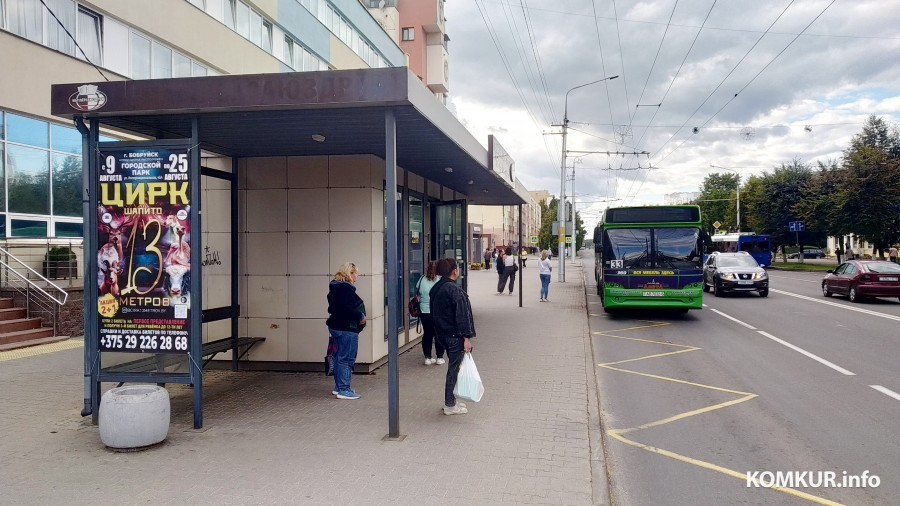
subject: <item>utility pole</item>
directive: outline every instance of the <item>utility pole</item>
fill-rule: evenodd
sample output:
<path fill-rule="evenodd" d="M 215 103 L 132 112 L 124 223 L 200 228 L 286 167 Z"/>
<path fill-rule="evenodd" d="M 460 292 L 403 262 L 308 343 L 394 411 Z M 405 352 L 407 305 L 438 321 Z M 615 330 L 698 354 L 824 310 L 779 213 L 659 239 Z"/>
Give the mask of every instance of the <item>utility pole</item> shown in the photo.
<path fill-rule="evenodd" d="M 566 149 L 568 120 L 567 113 L 567 102 L 569 93 L 577 89 L 590 85 L 609 80 L 616 79 L 619 75 L 615 75 L 573 87 L 566 92 L 564 104 L 564 116 L 562 124 L 562 150 L 560 170 L 561 178 L 561 189 L 557 212 L 559 222 L 558 251 L 559 258 L 558 267 L 558 282 L 565 282 L 565 240 L 566 234 L 565 230 L 567 221 L 565 201 L 566 161 L 567 153 Z"/>

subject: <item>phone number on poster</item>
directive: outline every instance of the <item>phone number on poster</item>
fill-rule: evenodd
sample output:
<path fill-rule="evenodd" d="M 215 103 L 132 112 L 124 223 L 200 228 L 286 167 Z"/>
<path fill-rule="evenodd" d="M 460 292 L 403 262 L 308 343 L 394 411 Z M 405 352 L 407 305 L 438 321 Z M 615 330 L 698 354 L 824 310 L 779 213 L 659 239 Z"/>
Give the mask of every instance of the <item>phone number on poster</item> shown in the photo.
<path fill-rule="evenodd" d="M 100 336 L 99 344 L 101 349 L 109 351 L 135 351 L 180 352 L 187 351 L 188 347 L 188 341 L 187 336 L 149 335 L 139 335 L 127 334 L 123 335 L 111 334 Z"/>

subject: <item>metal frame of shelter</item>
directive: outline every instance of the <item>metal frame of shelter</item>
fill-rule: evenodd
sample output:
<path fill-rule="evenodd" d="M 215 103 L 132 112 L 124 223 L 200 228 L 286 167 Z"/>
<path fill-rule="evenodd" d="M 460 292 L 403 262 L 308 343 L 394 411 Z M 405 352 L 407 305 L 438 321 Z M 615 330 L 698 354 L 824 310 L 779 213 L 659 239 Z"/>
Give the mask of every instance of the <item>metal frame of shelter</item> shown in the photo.
<path fill-rule="evenodd" d="M 238 211 L 238 159 L 246 157 L 369 154 L 385 160 L 385 199 L 389 204 L 397 201 L 397 170 L 398 166 L 465 196 L 468 203 L 484 205 L 516 205 L 519 209 L 519 238 L 521 245 L 521 205 L 528 200 L 524 191 L 516 188 L 511 158 L 491 137 L 489 153 L 406 67 L 379 69 L 204 77 L 154 80 L 57 84 L 51 89 L 51 114 L 74 121 L 84 139 L 83 209 L 85 226 L 85 408 L 82 414 L 97 419 L 101 382 L 183 383 L 193 386 L 194 427 L 202 427 L 202 322 L 231 318 L 232 340 L 238 340 Z M 159 146 L 180 146 L 189 149 L 190 215 L 196 233 L 191 236 L 191 249 L 201 252 L 201 175 L 231 181 L 231 305 L 202 312 L 202 276 L 195 275 L 191 295 L 189 373 L 102 372 L 97 327 L 98 284 L 90 273 L 98 273 L 98 241 L 97 184 L 101 162 L 97 156 L 102 148 L 148 144 Z M 388 344 L 389 438 L 400 438 L 398 372 L 399 317 L 395 311 L 387 311 Z M 396 205 L 385 205 L 386 279 L 398 264 L 398 214 Z M 99 143 L 100 126 L 149 139 L 146 143 Z M 201 167 L 201 150 L 233 159 L 231 173 Z M 399 285 L 388 282 L 387 307 L 403 306 Z M 191 256 L 190 270 L 199 274 L 202 268 L 200 254 Z M 237 369 L 239 352 L 232 350 L 232 368 Z"/>

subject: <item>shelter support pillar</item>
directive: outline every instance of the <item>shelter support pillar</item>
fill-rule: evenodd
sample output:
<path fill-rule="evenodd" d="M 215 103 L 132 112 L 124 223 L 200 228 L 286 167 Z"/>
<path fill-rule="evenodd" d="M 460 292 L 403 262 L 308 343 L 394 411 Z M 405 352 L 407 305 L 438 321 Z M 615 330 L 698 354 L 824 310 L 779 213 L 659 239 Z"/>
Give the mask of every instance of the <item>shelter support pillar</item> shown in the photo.
<path fill-rule="evenodd" d="M 402 279 L 403 273 L 394 271 L 399 270 L 397 197 L 397 161 L 396 142 L 397 138 L 396 119 L 392 110 L 385 110 L 385 172 L 386 176 L 385 201 L 386 224 L 385 236 L 387 247 L 387 270 L 384 275 L 388 289 L 388 313 L 386 317 L 388 344 L 388 386 L 389 432 L 385 439 L 402 440 L 399 425 L 399 376 L 398 365 L 399 337 L 398 333 L 399 323 L 395 309 L 400 307 L 398 284 L 393 280 Z"/>

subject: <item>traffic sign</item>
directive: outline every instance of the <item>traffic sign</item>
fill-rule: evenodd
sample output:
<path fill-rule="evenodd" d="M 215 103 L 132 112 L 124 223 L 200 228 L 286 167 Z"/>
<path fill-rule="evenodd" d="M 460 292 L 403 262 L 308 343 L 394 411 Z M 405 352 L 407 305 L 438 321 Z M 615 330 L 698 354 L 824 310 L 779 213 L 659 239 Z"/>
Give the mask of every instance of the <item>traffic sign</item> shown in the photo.
<path fill-rule="evenodd" d="M 717 221 L 716 220 L 713 224 L 713 227 L 718 230 L 721 226 L 721 223 Z"/>
<path fill-rule="evenodd" d="M 797 232 L 804 231 L 805 229 L 805 223 L 801 221 L 796 221 L 794 222 L 789 222 L 789 231 L 793 232 Z"/>
<path fill-rule="evenodd" d="M 537 244 L 538 242 L 538 236 L 536 235 L 531 235 L 530 238 L 530 243 L 533 244 Z"/>
<path fill-rule="evenodd" d="M 568 244 L 572 244 L 572 237 L 570 236 L 566 236 L 565 239 L 565 243 Z"/>

